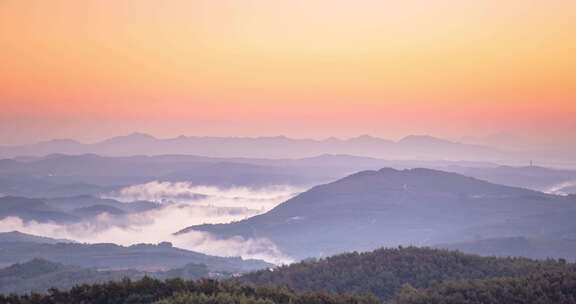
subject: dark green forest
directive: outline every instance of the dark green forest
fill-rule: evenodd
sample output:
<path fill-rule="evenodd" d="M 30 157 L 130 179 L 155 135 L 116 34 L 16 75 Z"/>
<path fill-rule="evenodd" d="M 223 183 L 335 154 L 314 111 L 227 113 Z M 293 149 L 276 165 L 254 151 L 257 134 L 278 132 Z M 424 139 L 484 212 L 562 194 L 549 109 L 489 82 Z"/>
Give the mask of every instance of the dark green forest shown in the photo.
<path fill-rule="evenodd" d="M 574 269 L 574 265 L 561 260 L 547 260 L 541 261 L 524 258 L 512 258 L 484 257 L 452 251 L 437 249 L 410 247 L 401 247 L 394 249 L 379 249 L 371 252 L 342 254 L 318 260 L 311 260 L 280 267 L 270 270 L 264 270 L 250 273 L 238 278 L 239 282 L 257 285 L 265 285 L 286 286 L 298 291 L 323 291 L 339 293 L 371 293 L 383 300 L 391 299 L 405 283 L 417 288 L 427 288 L 439 282 L 456 280 L 504 277 L 515 277 L 548 271 Z"/>
<path fill-rule="evenodd" d="M 432 304 L 551 303 L 576 304 L 576 266 L 563 260 L 534 260 L 523 258 L 484 257 L 446 250 L 411 247 L 382 249 L 364 253 L 349 253 L 317 260 L 310 260 L 269 270 L 251 273 L 232 279 L 187 281 L 179 278 L 163 280 L 146 277 L 136 281 L 125 279 L 113 282 L 79 285 L 67 290 L 51 289 L 43 294 L 0 295 L 0 304 L 134 304 L 138 303 L 173 304 L 263 304 L 271 303 L 288 304 L 373 304 L 378 303 L 409 304 Z"/>
<path fill-rule="evenodd" d="M 87 284 L 74 287 L 67 291 L 52 289 L 46 294 L 11 295 L 5 296 L 0 295 L 0 303 L 5 304 L 143 304 L 147 303 L 168 304 L 190 303 L 205 304 L 262 304 L 266 303 L 291 304 L 375 304 L 379 302 L 374 296 L 348 295 L 337 295 L 320 292 L 302 293 L 296 293 L 285 288 L 271 287 L 255 287 L 245 286 L 232 282 L 225 282 L 205 279 L 196 281 L 186 281 L 179 279 L 171 279 L 163 281 L 146 277 L 138 281 L 124 280 L 102 284 Z"/>
<path fill-rule="evenodd" d="M 408 285 L 403 288 L 393 303 L 398 304 L 499 304 L 504 303 L 509 304 L 544 303 L 557 304 L 576 304 L 576 272 L 560 271 L 558 272 L 545 272 L 517 278 L 499 278 L 478 280 L 455 281 L 442 283 L 427 289 L 419 290 Z"/>

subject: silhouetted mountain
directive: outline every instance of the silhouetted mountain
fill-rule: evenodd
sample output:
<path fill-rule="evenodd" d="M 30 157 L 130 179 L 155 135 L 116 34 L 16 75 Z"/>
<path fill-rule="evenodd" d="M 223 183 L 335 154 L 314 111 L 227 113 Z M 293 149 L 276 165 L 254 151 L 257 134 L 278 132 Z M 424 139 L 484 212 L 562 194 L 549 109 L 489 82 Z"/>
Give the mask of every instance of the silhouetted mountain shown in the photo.
<path fill-rule="evenodd" d="M 92 153 L 111 156 L 178 154 L 189 154 L 222 157 L 290 158 L 309 157 L 325 153 L 350 154 L 365 156 L 405 159 L 424 158 L 422 159 L 488 160 L 501 159 L 506 154 L 493 149 L 482 146 L 457 143 L 426 136 L 409 136 L 397 142 L 366 135 L 345 139 L 329 138 L 324 140 L 304 139 L 294 139 L 283 136 L 267 137 L 192 137 L 182 136 L 166 139 L 159 139 L 149 135 L 140 133 L 134 133 L 129 135 L 116 137 L 92 144 L 82 144 L 72 141 L 52 141 L 29 145 L 0 147 L 0 157 L 31 156 L 42 156 L 56 153 L 77 154 Z"/>
<path fill-rule="evenodd" d="M 263 270 L 241 276 L 237 281 L 258 285 L 267 285 L 286 286 L 297 291 L 325 291 L 343 293 L 371 293 L 386 301 L 391 298 L 404 286 L 408 284 L 416 288 L 425 288 L 433 286 L 439 282 L 469 279 L 477 279 L 503 277 L 517 277 L 545 271 L 570 270 L 575 270 L 574 264 L 566 264 L 559 261 L 539 261 L 522 258 L 505 258 L 483 257 L 451 251 L 423 248 L 410 247 L 397 249 L 379 249 L 372 252 L 358 253 L 346 253 L 318 260 L 312 260 L 279 267 L 269 270 Z"/>
<path fill-rule="evenodd" d="M 62 155 L 30 161 L 8 162 L 0 163 L 0 193 L 15 195 L 42 197 L 89 195 L 105 193 L 127 185 L 143 183 L 157 180 L 168 181 L 186 181 L 196 184 L 226 186 L 238 185 L 251 186 L 260 186 L 284 184 L 313 184 L 333 177 L 334 173 L 315 172 L 306 168 L 296 170 L 281 162 L 252 159 L 223 159 L 180 155 L 117 157 L 105 157 L 88 154 L 90 155 Z M 71 194 L 64 194 L 69 190 Z"/>
<path fill-rule="evenodd" d="M 555 239 L 538 239 L 522 237 L 505 237 L 503 238 L 494 238 L 463 242 L 448 244 L 440 244 L 435 247 L 457 250 L 464 252 L 488 256 L 520 256 L 538 259 L 542 259 L 553 258 L 557 259 L 561 258 L 576 262 L 576 240 L 566 239 L 559 240 Z"/>
<path fill-rule="evenodd" d="M 95 217 L 99 215 L 104 213 L 117 216 L 127 214 L 123 210 L 118 208 L 107 205 L 93 205 L 93 206 L 78 208 L 71 211 L 71 213 L 76 215 L 80 217 Z"/>
<path fill-rule="evenodd" d="M 31 199 L 19 197 L 7 196 L 5 197 L 0 197 L 0 219 L 12 216 L 20 218 L 26 221 L 49 222 L 70 222 L 78 220 L 78 218 L 70 214 L 61 211 L 46 204 L 43 200 L 37 199 Z"/>
<path fill-rule="evenodd" d="M 8 243 L 8 242 L 12 243 L 16 242 L 33 243 L 44 243 L 48 244 L 65 243 L 72 243 L 73 241 L 62 239 L 56 239 L 45 237 L 28 234 L 23 233 L 18 231 L 12 231 L 10 232 L 0 232 L 0 242 Z"/>
<path fill-rule="evenodd" d="M 67 223 L 79 221 L 85 218 L 94 217 L 100 214 L 105 213 L 112 215 L 120 216 L 128 213 L 141 212 L 153 209 L 160 206 L 156 203 L 141 201 L 123 203 L 110 199 L 102 199 L 89 196 L 83 196 L 59 198 L 47 199 L 32 199 L 20 197 L 7 196 L 5 197 L 0 197 L 0 219 L 8 217 L 17 217 L 25 221 Z"/>
<path fill-rule="evenodd" d="M 332 183 L 315 187 L 281 204 L 267 213 L 234 223 L 193 226 L 178 233 L 185 233 L 191 230 L 206 231 L 223 238 L 238 236 L 246 238 L 266 238 L 272 240 L 283 252 L 294 257 L 320 256 L 351 250 L 368 250 L 382 246 L 413 245 L 428 245 L 484 238 L 510 236 L 529 236 L 547 238 L 573 238 L 576 230 L 576 222 L 572 220 L 576 213 L 576 198 L 557 196 L 520 188 L 498 185 L 458 174 L 426 169 L 397 170 L 393 169 L 382 169 L 378 171 L 362 171 Z"/>
<path fill-rule="evenodd" d="M 234 273 L 250 271 L 266 268 L 272 265 L 259 260 L 243 259 L 236 257 L 216 257 L 174 247 L 169 243 L 161 243 L 157 245 L 147 244 L 140 244 L 126 247 L 118 245 L 105 243 L 97 244 L 60 243 L 14 242 L 0 242 L 0 265 L 6 266 L 17 263 L 22 263 L 35 258 L 41 258 L 60 263 L 85 267 L 110 270 L 127 269 L 134 269 L 142 271 L 154 271 L 178 268 L 190 263 L 206 265 L 211 272 L 221 272 Z"/>
<path fill-rule="evenodd" d="M 426 135 L 409 135 L 399 140 L 398 143 L 403 145 L 412 146 L 424 145 L 431 146 L 437 146 L 451 145 L 458 144 L 447 140 L 441 139 Z"/>
<path fill-rule="evenodd" d="M 125 136 L 119 136 L 111 138 L 105 140 L 100 142 L 99 144 L 104 145 L 127 144 L 137 145 L 140 144 L 146 144 L 156 142 L 157 138 L 147 134 L 135 132 Z"/>
<path fill-rule="evenodd" d="M 52 198 L 44 200 L 47 204 L 54 207 L 67 212 L 74 212 L 80 210 L 92 210 L 92 212 L 99 211 L 95 213 L 103 213 L 107 210 L 111 211 L 110 214 L 116 214 L 140 212 L 151 210 L 159 207 L 159 204 L 147 201 L 120 202 L 113 199 L 101 198 L 85 195 L 79 196 Z"/>

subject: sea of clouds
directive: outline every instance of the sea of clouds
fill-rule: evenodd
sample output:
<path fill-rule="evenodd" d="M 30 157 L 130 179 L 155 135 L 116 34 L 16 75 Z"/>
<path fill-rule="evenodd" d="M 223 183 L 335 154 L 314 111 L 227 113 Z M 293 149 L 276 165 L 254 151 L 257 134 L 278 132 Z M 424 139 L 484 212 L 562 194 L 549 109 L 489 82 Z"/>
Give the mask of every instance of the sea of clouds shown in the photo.
<path fill-rule="evenodd" d="M 104 213 L 92 219 L 70 224 L 27 222 L 15 217 L 11 217 L 0 220 L 0 231 L 11 231 L 16 230 L 26 233 L 87 243 L 114 243 L 124 245 L 131 245 L 139 243 L 148 243 L 171 242 L 174 246 L 213 255 L 224 256 L 240 256 L 244 258 L 257 258 L 278 264 L 291 262 L 290 257 L 284 255 L 269 239 L 246 239 L 239 237 L 220 239 L 204 232 L 193 231 L 176 235 L 175 233 L 189 226 L 201 224 L 227 223 L 240 220 L 263 213 L 305 190 L 297 187 L 282 185 L 260 188 L 237 187 L 227 188 L 193 184 L 185 182 L 167 182 L 155 181 L 150 183 L 128 186 L 112 193 L 102 194 L 103 198 L 112 198 L 126 203 L 141 200 L 153 201 L 159 203 L 159 208 L 123 216 L 115 216 Z"/>

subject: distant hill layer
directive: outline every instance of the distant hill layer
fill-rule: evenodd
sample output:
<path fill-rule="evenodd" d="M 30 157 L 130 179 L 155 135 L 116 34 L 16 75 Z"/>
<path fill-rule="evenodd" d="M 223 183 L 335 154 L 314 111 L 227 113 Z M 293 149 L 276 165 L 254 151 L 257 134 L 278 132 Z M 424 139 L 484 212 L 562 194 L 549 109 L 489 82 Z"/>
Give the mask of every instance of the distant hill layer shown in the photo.
<path fill-rule="evenodd" d="M 92 218 L 104 213 L 112 216 L 116 216 L 120 217 L 129 213 L 141 212 L 153 209 L 158 208 L 158 204 L 146 201 L 139 201 L 124 203 L 110 199 L 105 199 L 89 196 L 81 196 L 46 199 L 30 198 L 11 196 L 0 197 L 0 220 L 9 217 L 16 217 L 26 221 L 44 222 L 65 223 L 71 223 Z"/>
<path fill-rule="evenodd" d="M 0 232 L 0 243 L 13 243 L 17 242 L 30 243 L 37 243 L 39 244 L 44 243 L 48 244 L 65 243 L 74 243 L 70 240 L 60 239 L 56 239 L 45 237 L 28 234 L 17 231 L 12 231 L 10 232 Z"/>
<path fill-rule="evenodd" d="M 81 154 L 90 153 L 112 156 L 179 154 L 187 154 L 220 157 L 290 158 L 309 157 L 325 153 L 348 154 L 365 156 L 410 159 L 484 159 L 500 159 L 508 155 L 496 149 L 478 145 L 459 143 L 430 136 L 410 135 L 398 141 L 393 141 L 366 135 L 348 139 L 329 138 L 324 140 L 306 139 L 294 139 L 283 136 L 263 137 L 207 137 L 183 136 L 166 139 L 159 139 L 149 135 L 140 133 L 135 133 L 125 136 L 119 136 L 91 144 L 85 144 L 72 140 L 52 140 L 34 144 L 15 146 L 0 146 L 0 157 L 33 156 L 43 156 L 57 153 L 70 154 Z"/>
<path fill-rule="evenodd" d="M 110 270 L 127 269 L 132 269 L 144 271 L 163 270 L 182 267 L 187 264 L 203 264 L 207 266 L 209 271 L 216 272 L 238 273 L 262 269 L 273 266 L 260 260 L 244 259 L 237 257 L 216 257 L 174 247 L 169 243 L 161 243 L 157 245 L 147 244 L 140 244 L 127 247 L 113 244 L 92 244 L 66 243 L 51 239 L 44 240 L 30 235 L 18 235 L 14 238 L 14 233 L 0 234 L 0 265 L 5 267 L 17 263 L 23 263 L 36 258 L 44 259 L 59 263 L 84 267 Z"/>
<path fill-rule="evenodd" d="M 34 259 L 27 262 L 19 264 L 15 264 L 0 270 L 0 293 L 12 293 L 45 292 L 51 288 L 67 289 L 77 285 L 92 283 L 105 283 L 109 281 L 119 281 L 126 278 L 139 279 L 146 276 L 164 279 L 171 278 L 192 279 L 205 278 L 210 275 L 206 266 L 202 264 L 188 264 L 181 268 L 171 270 L 162 272 L 145 272 L 133 270 L 99 271 L 94 269 L 55 263 L 42 259 Z"/>
<path fill-rule="evenodd" d="M 576 239 L 576 197 L 552 195 L 525 189 L 499 185 L 453 173 L 427 169 L 396 170 L 388 168 L 377 171 L 363 171 L 331 183 L 315 187 L 283 203 L 266 213 L 236 223 L 193 226 L 178 232 L 183 233 L 193 230 L 206 231 L 224 239 L 238 235 L 247 238 L 268 238 L 278 245 L 282 251 L 294 257 L 323 256 L 351 250 L 368 250 L 384 246 L 411 245 L 430 245 L 496 237 L 528 236 L 547 239 Z"/>
<path fill-rule="evenodd" d="M 295 185 L 307 187 L 333 181 L 359 171 L 388 167 L 399 169 L 424 167 L 458 173 L 500 184 L 566 194 L 573 192 L 572 187 L 576 180 L 576 171 L 547 168 L 533 166 L 525 167 L 500 166 L 494 163 L 466 161 L 420 160 L 390 160 L 347 155 L 325 154 L 308 158 L 292 159 L 224 158 L 177 155 L 108 157 L 91 154 L 77 155 L 65 155 L 60 154 L 23 160 L 17 159 L 0 159 L 0 194 L 33 198 L 73 197 L 89 195 L 95 196 L 116 191 L 125 186 L 156 181 L 185 181 L 198 185 L 213 185 L 222 187 L 239 186 L 259 187 L 274 185 Z"/>

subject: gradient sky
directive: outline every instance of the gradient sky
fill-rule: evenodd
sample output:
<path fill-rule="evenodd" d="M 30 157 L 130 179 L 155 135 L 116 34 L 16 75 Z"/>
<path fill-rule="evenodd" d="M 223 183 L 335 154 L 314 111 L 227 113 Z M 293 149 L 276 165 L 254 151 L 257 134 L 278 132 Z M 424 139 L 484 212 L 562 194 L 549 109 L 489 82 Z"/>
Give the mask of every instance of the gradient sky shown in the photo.
<path fill-rule="evenodd" d="M 0 0 L 0 145 L 68 137 L 89 141 L 139 130 L 163 137 L 180 135 L 284 135 L 299 137 L 351 136 L 365 134 L 394 138 L 411 133 L 436 135 L 450 138 L 505 132 L 555 139 L 576 134 L 576 0 L 414 0 L 396 1 L 374 0 L 191 0 L 181 1 L 113 0 Z"/>

